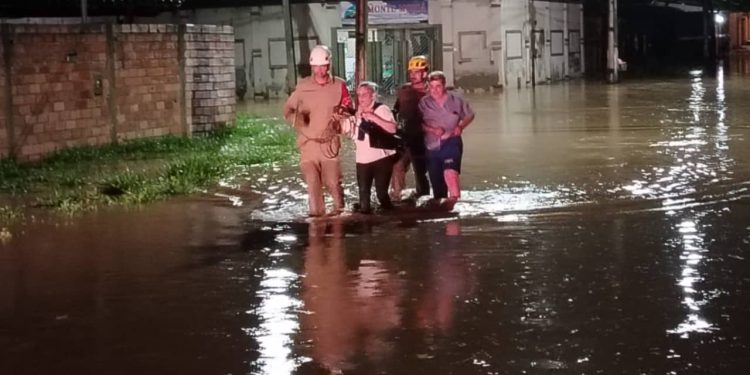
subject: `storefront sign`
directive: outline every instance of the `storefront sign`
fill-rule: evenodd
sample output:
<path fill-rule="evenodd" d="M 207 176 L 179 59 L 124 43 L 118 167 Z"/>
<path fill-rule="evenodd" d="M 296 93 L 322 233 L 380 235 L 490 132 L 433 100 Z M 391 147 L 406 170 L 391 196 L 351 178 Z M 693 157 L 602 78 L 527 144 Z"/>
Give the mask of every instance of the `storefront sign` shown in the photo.
<path fill-rule="evenodd" d="M 372 25 L 385 24 L 419 23 L 428 21 L 428 0 L 386 0 L 382 1 L 368 1 L 368 24 Z M 356 10 L 356 1 L 340 1 L 342 25 L 351 25 L 355 24 Z"/>

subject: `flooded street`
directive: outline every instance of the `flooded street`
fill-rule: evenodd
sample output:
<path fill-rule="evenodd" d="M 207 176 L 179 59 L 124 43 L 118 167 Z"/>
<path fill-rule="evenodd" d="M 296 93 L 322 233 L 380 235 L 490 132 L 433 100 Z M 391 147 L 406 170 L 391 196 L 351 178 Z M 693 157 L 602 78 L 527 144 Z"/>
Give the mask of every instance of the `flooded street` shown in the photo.
<path fill-rule="evenodd" d="M 630 81 L 617 85 L 575 82 L 501 94 L 467 95 L 478 117 L 466 133 L 462 180 L 465 193 L 454 214 L 436 218 L 409 216 L 359 221 L 302 222 L 306 199 L 296 166 L 261 166 L 242 183 L 213 192 L 136 209 L 113 209 L 63 221 L 38 220 L 15 229 L 14 238 L 0 245 L 0 374 L 88 373 L 276 374 L 744 374 L 750 366 L 750 269 L 750 147 L 750 79 L 728 67 L 714 72 L 694 71 L 683 77 Z M 343 156 L 348 203 L 356 201 L 352 150 Z M 280 101 L 246 107 L 256 113 L 278 116 Z"/>

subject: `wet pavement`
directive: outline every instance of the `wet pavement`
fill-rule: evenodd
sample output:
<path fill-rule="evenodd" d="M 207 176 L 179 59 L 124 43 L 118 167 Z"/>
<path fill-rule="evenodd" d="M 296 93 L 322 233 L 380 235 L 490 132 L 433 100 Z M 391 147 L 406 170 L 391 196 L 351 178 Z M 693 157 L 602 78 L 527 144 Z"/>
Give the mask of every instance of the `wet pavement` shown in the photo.
<path fill-rule="evenodd" d="M 750 134 L 750 79 L 731 67 L 715 72 L 694 72 L 683 77 L 632 81 L 614 86 L 577 82 L 503 94 L 469 97 L 478 119 L 466 132 L 463 182 L 466 193 L 455 214 L 436 218 L 410 216 L 361 221 L 302 222 L 305 198 L 296 169 L 286 166 L 260 167 L 243 181 L 205 194 L 134 209 L 114 209 L 64 221 L 39 220 L 16 229 L 14 239 L 0 245 L 0 374 L 76 373 L 301 374 L 744 374 L 750 366 L 750 325 L 745 315 L 750 309 L 750 150 L 745 143 Z M 355 200 L 350 149 L 346 154 L 346 184 L 350 202 Z M 272 114 L 281 103 L 252 105 L 253 110 Z"/>

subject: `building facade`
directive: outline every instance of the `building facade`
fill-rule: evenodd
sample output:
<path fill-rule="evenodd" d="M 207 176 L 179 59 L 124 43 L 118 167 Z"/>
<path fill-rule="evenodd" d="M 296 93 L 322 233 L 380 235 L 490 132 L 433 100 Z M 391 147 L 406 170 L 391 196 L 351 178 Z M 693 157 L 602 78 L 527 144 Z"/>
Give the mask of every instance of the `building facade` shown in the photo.
<path fill-rule="evenodd" d="M 750 49 L 750 12 L 735 12 L 729 13 L 728 22 L 728 29 L 730 48 L 733 50 L 741 49 L 745 48 Z"/>
<path fill-rule="evenodd" d="M 393 93 L 400 83 L 407 79 L 406 66 L 410 56 L 421 53 L 430 57 L 432 68 L 445 71 L 450 85 L 463 90 L 493 90 L 501 87 L 520 88 L 582 76 L 584 71 L 583 6 L 579 1 L 487 0 L 370 0 L 369 5 L 368 48 L 368 78 L 380 84 L 385 94 Z M 182 22 L 233 26 L 235 33 L 235 59 L 238 79 L 244 78 L 248 84 L 247 95 L 257 97 L 280 97 L 286 95 L 287 47 L 284 36 L 284 12 L 280 4 L 225 8 L 201 9 L 137 20 L 141 22 Z M 298 77 L 309 75 L 308 56 L 311 48 L 320 43 L 330 46 L 334 53 L 334 73 L 352 83 L 354 75 L 354 0 L 317 2 L 291 5 L 295 63 Z"/>

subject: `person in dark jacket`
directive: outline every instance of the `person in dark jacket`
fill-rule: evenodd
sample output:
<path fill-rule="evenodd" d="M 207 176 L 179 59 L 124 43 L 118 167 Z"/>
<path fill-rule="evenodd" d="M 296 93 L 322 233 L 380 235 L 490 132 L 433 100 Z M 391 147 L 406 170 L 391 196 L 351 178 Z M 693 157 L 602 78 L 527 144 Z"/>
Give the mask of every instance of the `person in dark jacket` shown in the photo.
<path fill-rule="evenodd" d="M 427 177 L 426 155 L 422 117 L 418 108 L 419 101 L 427 94 L 427 83 L 426 79 L 429 72 L 429 64 L 426 56 L 415 56 L 410 59 L 408 64 L 409 82 L 401 86 L 398 92 L 394 110 L 402 124 L 401 135 L 404 142 L 404 148 L 393 168 L 393 175 L 391 181 L 391 198 L 396 201 L 401 200 L 401 195 L 405 187 L 406 175 L 410 167 L 413 167 L 415 178 L 416 198 L 430 194 L 430 183 Z M 442 180 L 437 184 L 443 184 Z"/>

